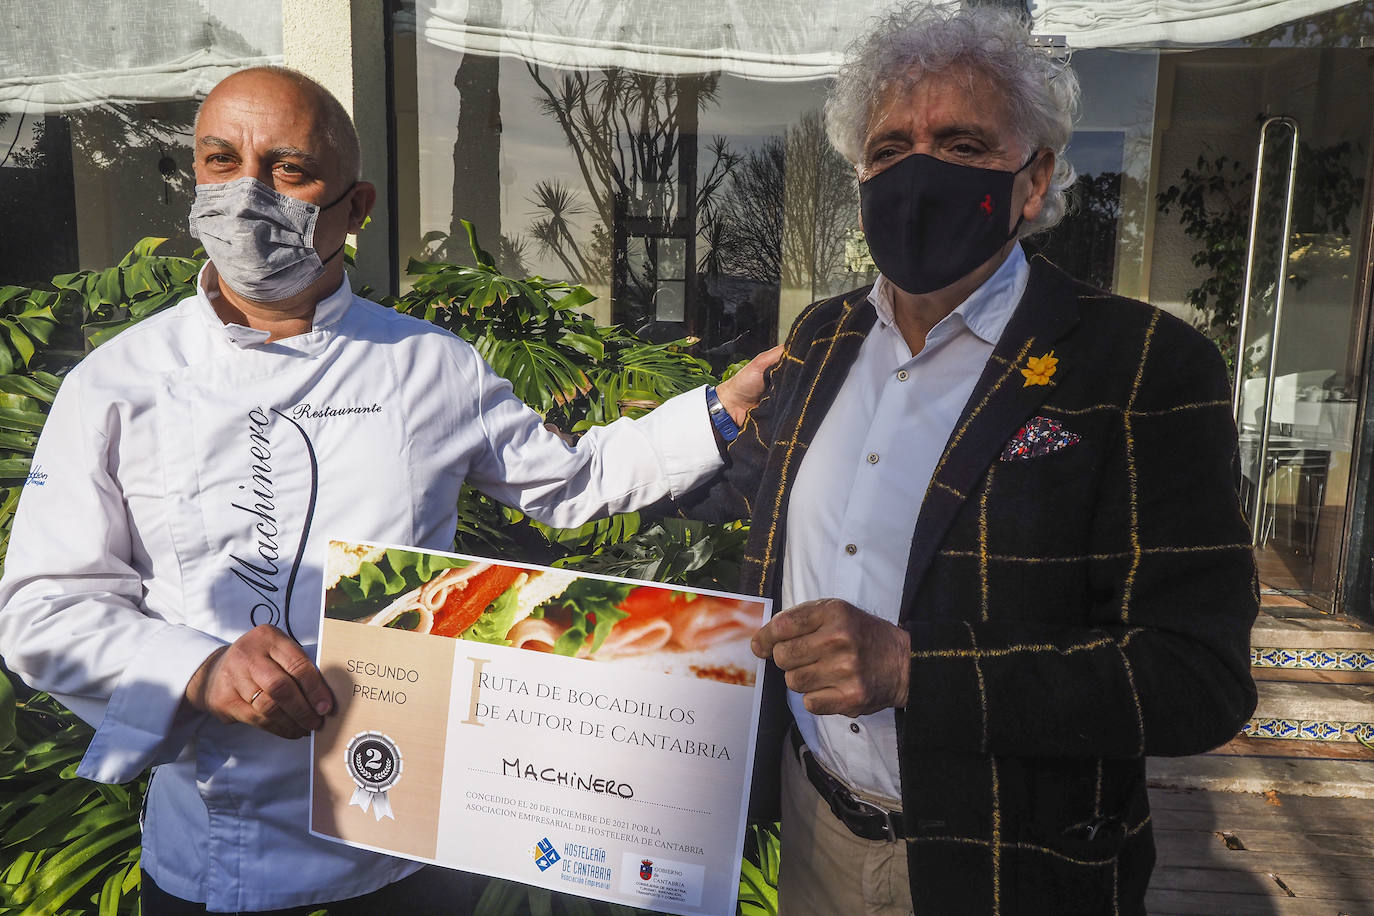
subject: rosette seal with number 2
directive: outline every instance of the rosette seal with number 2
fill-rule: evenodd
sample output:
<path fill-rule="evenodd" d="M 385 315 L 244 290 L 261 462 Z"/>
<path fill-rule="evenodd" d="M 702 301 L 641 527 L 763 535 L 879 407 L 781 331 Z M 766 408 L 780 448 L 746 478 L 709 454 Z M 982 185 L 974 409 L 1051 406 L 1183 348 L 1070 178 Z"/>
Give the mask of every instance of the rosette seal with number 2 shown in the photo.
<path fill-rule="evenodd" d="M 376 821 L 385 818 L 396 819 L 386 793 L 401 779 L 403 768 L 402 755 L 395 741 L 383 733 L 375 731 L 363 731 L 355 735 L 348 744 L 346 751 L 347 768 L 356 788 L 348 804 L 360 806 L 366 813 L 371 805 Z"/>

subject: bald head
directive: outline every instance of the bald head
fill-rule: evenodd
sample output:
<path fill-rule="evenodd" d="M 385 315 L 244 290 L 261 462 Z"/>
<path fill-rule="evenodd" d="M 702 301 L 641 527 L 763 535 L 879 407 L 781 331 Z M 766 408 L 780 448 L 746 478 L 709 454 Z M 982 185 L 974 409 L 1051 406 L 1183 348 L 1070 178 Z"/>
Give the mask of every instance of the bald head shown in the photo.
<path fill-rule="evenodd" d="M 257 313 L 308 315 L 318 301 L 338 288 L 343 278 L 343 258 L 339 257 L 348 235 L 361 229 L 376 200 L 375 187 L 359 178 L 358 140 L 350 119 L 338 101 L 312 79 L 283 67 L 245 69 L 224 79 L 209 94 L 199 109 L 195 129 L 195 170 L 198 204 L 221 199 L 213 186 L 237 183 L 250 193 L 257 193 L 246 178 L 283 196 L 318 207 L 309 213 L 310 228 L 297 230 L 298 239 L 277 238 L 276 229 L 286 214 L 303 212 L 275 198 L 267 202 L 269 212 L 238 203 L 221 215 L 221 236 L 212 244 L 199 234 L 219 274 L 218 285 L 232 311 L 220 315 L 227 321 L 252 320 Z M 256 283 L 259 273 L 271 270 L 271 255 L 282 247 L 313 247 L 324 270 L 307 286 L 280 299 L 272 298 L 281 290 Z M 196 227 L 206 226 L 204 213 Z"/>
<path fill-rule="evenodd" d="M 274 99 L 295 110 L 296 115 L 311 122 L 309 129 L 318 141 L 319 147 L 330 152 L 336 160 L 337 175 L 328 176 L 349 183 L 361 180 L 361 151 L 358 136 L 351 118 L 340 102 L 318 82 L 298 71 L 282 66 L 261 66 L 247 69 L 231 74 L 214 87 L 196 113 L 195 134 L 198 145 L 202 136 L 203 115 L 207 110 L 214 111 L 228 101 L 231 105 L 243 98 Z"/>

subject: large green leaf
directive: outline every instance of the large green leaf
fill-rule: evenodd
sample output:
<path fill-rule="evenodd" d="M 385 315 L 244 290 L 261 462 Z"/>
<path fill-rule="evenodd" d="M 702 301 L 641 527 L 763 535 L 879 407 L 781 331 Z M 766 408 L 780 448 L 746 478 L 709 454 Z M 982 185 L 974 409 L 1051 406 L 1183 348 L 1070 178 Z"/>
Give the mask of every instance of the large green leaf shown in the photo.
<path fill-rule="evenodd" d="M 14 897 L 16 903 L 28 903 L 19 916 L 48 916 L 111 865 L 111 859 L 122 857 L 129 843 L 138 839 L 139 827 L 136 819 L 129 819 L 83 836 L 60 850 L 29 876 Z"/>
<path fill-rule="evenodd" d="M 8 826 L 4 833 L 3 846 L 11 846 L 23 843 L 54 824 L 61 822 L 65 826 L 67 821 L 75 816 L 77 811 L 94 790 L 91 784 L 83 780 L 71 780 L 58 787 L 50 794 L 42 799 L 24 816 Z"/>
<path fill-rule="evenodd" d="M 31 464 L 30 459 L 0 459 L 0 480 L 22 480 L 26 478 Z"/>
<path fill-rule="evenodd" d="M 37 442 L 37 436 L 30 433 L 19 433 L 0 428 L 0 449 L 6 449 L 18 451 L 31 455 Z"/>
<path fill-rule="evenodd" d="M 514 394 L 537 411 L 545 414 L 556 405 L 566 404 L 589 391 L 592 386 L 586 372 L 563 351 L 541 340 L 525 339 L 507 339 L 485 335 L 476 342 L 477 349 L 497 373 L 511 382 Z"/>
<path fill-rule="evenodd" d="M 13 686 L 8 677 L 0 671 L 0 750 L 9 747 L 16 737 L 16 700 Z"/>
<path fill-rule="evenodd" d="M 0 409 L 0 428 L 35 431 L 41 430 L 46 419 L 46 414 L 33 411 L 18 410 L 6 407 Z"/>
<path fill-rule="evenodd" d="M 56 393 L 55 387 L 49 387 L 36 378 L 23 375 L 0 375 L 0 393 L 11 394 L 19 394 L 52 404 L 52 400 Z"/>
<path fill-rule="evenodd" d="M 164 237 L 144 237 L 136 243 L 130 254 L 124 258 L 119 266 L 126 267 L 136 258 L 144 258 L 152 256 L 157 248 L 169 240 Z"/>
<path fill-rule="evenodd" d="M 9 318 L 2 318 L 0 322 L 5 328 L 11 344 L 19 355 L 26 367 L 36 351 L 34 343 L 19 325 L 15 319 Z"/>
<path fill-rule="evenodd" d="M 495 268 L 495 259 L 485 250 L 479 244 L 475 226 L 469 220 L 459 220 L 468 238 L 471 250 L 478 264 L 488 268 Z"/>

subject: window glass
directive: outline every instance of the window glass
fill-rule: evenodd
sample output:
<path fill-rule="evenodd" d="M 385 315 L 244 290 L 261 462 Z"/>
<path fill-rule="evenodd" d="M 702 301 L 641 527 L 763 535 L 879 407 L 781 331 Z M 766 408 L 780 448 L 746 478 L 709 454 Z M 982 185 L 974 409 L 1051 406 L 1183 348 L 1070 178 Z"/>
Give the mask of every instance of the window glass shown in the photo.
<path fill-rule="evenodd" d="M 756 49 L 750 66 L 739 48 L 719 50 L 723 71 L 690 72 L 690 53 L 657 29 L 655 55 L 633 57 L 642 69 L 604 65 L 619 58 L 596 42 L 554 53 L 548 39 L 559 11 L 536 0 L 515 4 L 554 18 L 536 30 L 504 7 L 476 4 L 464 13 L 438 1 L 418 11 L 419 232 L 448 232 L 441 254 L 463 261 L 467 244 L 457 220 L 471 219 L 505 269 L 566 277 L 593 289 L 598 317 L 636 327 L 657 338 L 699 337 L 714 360 L 738 358 L 775 341 L 809 302 L 862 285 L 875 277 L 859 228 L 857 188 L 852 168 L 829 146 L 820 111 L 841 46 L 811 48 L 818 75 L 779 78 L 782 55 Z M 1186 252 L 1156 249 L 1159 138 L 1169 127 L 1156 112 L 1161 50 L 1193 33 L 1219 44 L 1356 41 L 1374 1 L 1346 4 L 1328 1 L 1206 2 L 1194 14 L 1183 8 L 1046 0 L 1031 9 L 1039 31 L 1066 31 L 1083 90 L 1083 111 L 1067 155 L 1078 169 L 1071 211 L 1059 227 L 1028 242 L 1074 275 L 1124 295 L 1148 299 L 1191 319 L 1190 307 L 1162 279 Z M 756 16 L 712 5 L 711 28 L 759 40 Z M 476 42 L 483 53 L 459 53 L 463 41 Z M 614 5 L 628 29 L 630 3 Z M 693 53 L 710 60 L 709 41 Z"/>
<path fill-rule="evenodd" d="M 144 236 L 174 237 L 187 252 L 193 245 L 186 234 L 186 219 L 193 192 L 191 145 L 196 103 L 220 78 L 244 66 L 280 62 L 282 51 L 281 0 L 157 0 L 136 4 L 51 0 L 41 4 L 0 4 L 0 239 L 0 283 L 31 284 L 62 272 L 113 265 Z"/>
<path fill-rule="evenodd" d="M 443 125 L 420 137 L 420 232 L 448 232 L 439 252 L 452 260 L 468 260 L 458 221 L 469 218 L 504 270 L 563 277 L 585 284 L 600 297 L 592 307 L 602 320 L 620 322 L 655 339 L 699 338 L 708 357 L 722 364 L 767 347 L 808 301 L 865 283 L 873 276 L 846 259 L 846 245 L 859 223 L 854 171 L 828 145 L 820 119 L 825 81 L 765 82 L 725 74 L 645 75 L 617 69 L 561 70 L 507 58 L 465 57 L 424 45 L 418 59 L 421 124 Z"/>
<path fill-rule="evenodd" d="M 1274 26 L 1239 39 L 1236 44 L 1252 47 L 1306 47 L 1311 48 L 1330 47 L 1353 48 L 1368 47 L 1370 38 L 1374 38 L 1374 0 L 1358 0 Z"/>
<path fill-rule="evenodd" d="M 1149 174 L 1152 152 L 1159 52 L 1150 51 L 1091 49 L 1074 52 L 1071 58 L 1082 89 L 1081 113 L 1066 156 L 1079 174 L 1070 194 L 1070 209 L 1058 228 L 1028 240 L 1028 250 L 1041 252 L 1075 277 L 1127 296 L 1145 299 L 1148 289 L 1146 235 L 1153 208 L 1149 200 Z"/>

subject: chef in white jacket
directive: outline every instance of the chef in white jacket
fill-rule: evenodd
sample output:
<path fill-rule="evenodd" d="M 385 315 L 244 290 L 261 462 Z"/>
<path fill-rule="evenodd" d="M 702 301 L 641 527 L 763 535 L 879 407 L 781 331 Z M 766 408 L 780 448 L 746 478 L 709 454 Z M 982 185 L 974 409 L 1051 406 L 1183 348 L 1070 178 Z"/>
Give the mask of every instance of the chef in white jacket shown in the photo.
<path fill-rule="evenodd" d="M 714 392 L 698 390 L 673 399 L 645 418 L 591 430 L 572 448 L 550 433 L 469 345 L 446 332 L 352 295 L 340 254 L 346 235 L 359 229 L 376 199 L 373 186 L 361 180 L 357 136 L 341 105 L 316 83 L 290 71 L 263 67 L 227 77 L 206 98 L 197 121 L 192 229 L 210 254 L 196 295 L 124 332 L 73 368 L 53 405 L 17 515 L 0 589 L 0 655 L 26 683 L 54 693 L 97 729 L 78 773 L 101 782 L 125 782 L 154 765 L 144 824 L 145 913 L 268 911 L 364 897 L 330 912 L 426 912 L 415 899 L 389 902 L 371 893 L 415 872 L 417 864 L 315 839 L 307 834 L 308 743 L 301 740 L 331 712 L 334 701 L 313 661 L 326 537 L 339 536 L 443 549 L 452 545 L 459 487 L 465 481 L 551 525 L 568 526 L 679 494 L 721 464 L 708 407 Z M 717 395 L 737 422 L 761 390 L 761 363 Z"/>

